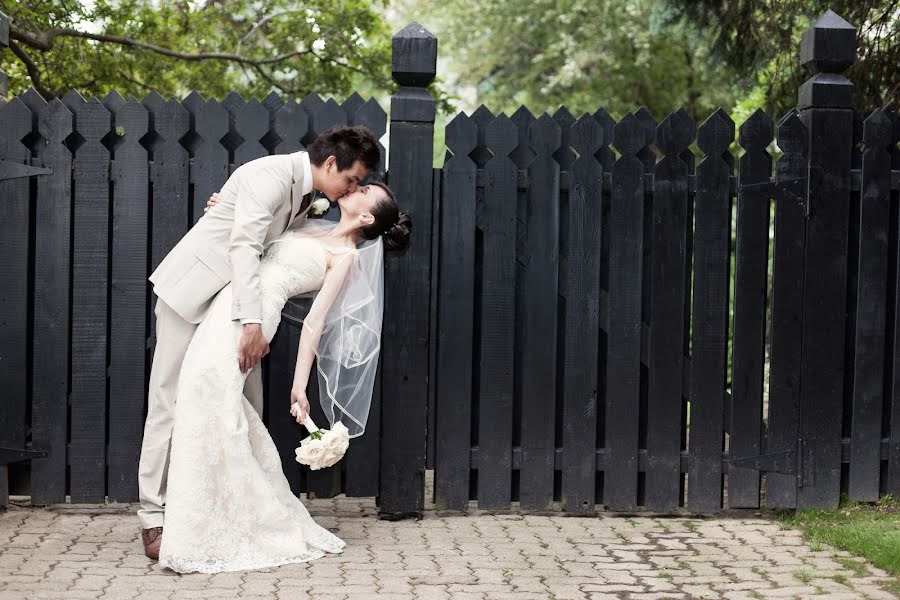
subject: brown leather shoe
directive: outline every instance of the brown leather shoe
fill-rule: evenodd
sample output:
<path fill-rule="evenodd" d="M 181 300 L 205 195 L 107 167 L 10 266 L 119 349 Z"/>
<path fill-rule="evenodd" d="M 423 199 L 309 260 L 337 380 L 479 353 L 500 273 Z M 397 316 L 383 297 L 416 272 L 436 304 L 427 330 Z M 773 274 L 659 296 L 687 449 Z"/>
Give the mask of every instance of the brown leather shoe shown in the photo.
<path fill-rule="evenodd" d="M 142 537 L 145 553 L 146 556 L 154 560 L 159 560 L 159 555 L 160 547 L 162 539 L 163 527 L 153 527 L 155 528 L 143 529 L 142 532 Z"/>

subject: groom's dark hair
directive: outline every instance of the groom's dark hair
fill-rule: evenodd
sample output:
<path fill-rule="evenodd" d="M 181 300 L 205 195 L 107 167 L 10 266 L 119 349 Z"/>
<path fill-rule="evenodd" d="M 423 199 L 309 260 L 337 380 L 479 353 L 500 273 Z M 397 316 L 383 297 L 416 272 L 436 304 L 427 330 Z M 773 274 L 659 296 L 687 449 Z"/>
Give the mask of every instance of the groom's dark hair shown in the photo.
<path fill-rule="evenodd" d="M 351 168 L 356 160 L 361 161 L 368 171 L 373 172 L 378 168 L 380 160 L 380 151 L 378 147 L 378 142 L 372 131 L 364 126 L 333 126 L 318 136 L 307 148 L 311 162 L 317 166 L 321 166 L 329 156 L 335 155 L 338 170 L 343 171 Z"/>

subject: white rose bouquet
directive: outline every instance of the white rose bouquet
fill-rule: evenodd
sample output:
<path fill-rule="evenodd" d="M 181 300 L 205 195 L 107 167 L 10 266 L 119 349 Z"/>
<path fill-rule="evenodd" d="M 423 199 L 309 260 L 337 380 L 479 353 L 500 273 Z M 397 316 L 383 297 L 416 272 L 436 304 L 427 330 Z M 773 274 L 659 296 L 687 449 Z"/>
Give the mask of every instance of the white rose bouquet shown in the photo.
<path fill-rule="evenodd" d="M 311 435 L 300 441 L 301 445 L 295 451 L 297 463 L 308 465 L 312 471 L 332 466 L 338 462 L 344 455 L 349 446 L 349 431 L 342 422 L 336 422 L 330 430 L 319 429 L 307 414 L 303 423 Z"/>

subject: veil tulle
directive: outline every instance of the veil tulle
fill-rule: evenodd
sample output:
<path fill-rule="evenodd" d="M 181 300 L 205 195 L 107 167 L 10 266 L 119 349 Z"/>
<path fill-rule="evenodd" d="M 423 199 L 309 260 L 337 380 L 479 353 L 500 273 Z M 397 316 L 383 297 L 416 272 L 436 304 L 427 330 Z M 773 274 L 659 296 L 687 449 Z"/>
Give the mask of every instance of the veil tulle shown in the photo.
<path fill-rule="evenodd" d="M 340 291 L 325 315 L 321 334 L 316 349 L 320 404 L 331 426 L 340 421 L 347 427 L 350 437 L 358 437 L 364 433 L 373 393 L 380 346 L 383 311 L 383 243 L 380 237 L 361 243 L 353 254 L 349 272 Z M 323 219 L 308 220 L 300 229 L 303 235 L 314 237 L 326 234 L 335 227 L 336 223 Z"/>

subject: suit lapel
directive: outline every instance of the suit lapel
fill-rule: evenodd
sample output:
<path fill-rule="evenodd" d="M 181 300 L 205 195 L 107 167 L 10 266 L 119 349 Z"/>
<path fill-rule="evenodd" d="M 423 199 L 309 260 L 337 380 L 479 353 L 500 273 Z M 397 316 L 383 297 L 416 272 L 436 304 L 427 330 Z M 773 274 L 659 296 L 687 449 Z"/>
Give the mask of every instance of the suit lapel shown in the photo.
<path fill-rule="evenodd" d="M 291 188 L 291 209 L 289 221 L 296 215 L 301 205 L 303 194 L 302 190 L 305 172 L 304 174 L 302 155 L 303 151 L 299 151 L 290 155 L 292 164 L 292 178 L 293 180 Z"/>
<path fill-rule="evenodd" d="M 302 193 L 302 180 L 292 184 L 291 191 L 291 209 L 289 219 L 290 220 L 296 215 L 300 208 L 302 201 L 303 194 Z"/>
<path fill-rule="evenodd" d="M 293 229 L 297 226 L 305 219 L 309 209 L 309 206 L 303 212 L 289 219 L 289 221 L 287 229 Z"/>

